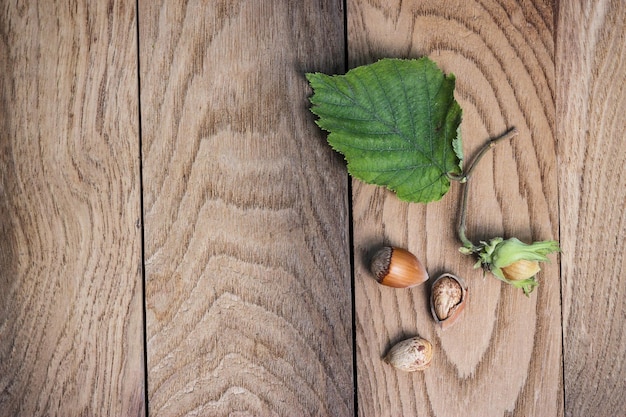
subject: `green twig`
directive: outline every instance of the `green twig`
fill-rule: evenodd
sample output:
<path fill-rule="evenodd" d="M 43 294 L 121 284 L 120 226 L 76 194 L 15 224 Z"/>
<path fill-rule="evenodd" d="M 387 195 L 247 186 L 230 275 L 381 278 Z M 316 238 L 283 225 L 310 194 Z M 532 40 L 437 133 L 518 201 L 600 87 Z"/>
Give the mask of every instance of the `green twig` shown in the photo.
<path fill-rule="evenodd" d="M 469 186 L 468 182 L 473 171 L 485 154 L 499 142 L 505 140 L 509 140 L 517 136 L 519 132 L 516 128 L 512 128 L 502 135 L 491 140 L 484 145 L 473 160 L 469 167 L 458 179 L 463 185 L 463 190 L 458 227 L 458 237 L 465 247 L 472 252 L 475 252 L 479 250 L 466 236 L 466 216 L 467 202 L 469 191 Z"/>

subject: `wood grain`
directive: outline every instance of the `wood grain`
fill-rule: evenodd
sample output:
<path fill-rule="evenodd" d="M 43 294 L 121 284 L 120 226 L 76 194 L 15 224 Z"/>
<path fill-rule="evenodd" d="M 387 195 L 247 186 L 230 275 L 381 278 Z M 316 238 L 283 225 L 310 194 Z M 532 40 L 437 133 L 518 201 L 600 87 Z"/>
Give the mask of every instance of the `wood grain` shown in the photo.
<path fill-rule="evenodd" d="M 626 386 L 626 262 L 621 242 L 626 233 L 626 152 L 622 138 L 626 123 L 626 7 L 617 0 L 567 2 L 535 1 L 350 0 L 345 11 L 340 0 L 301 2 L 217 1 L 139 2 L 140 43 L 134 4 L 118 1 L 82 3 L 3 2 L 0 11 L 0 416 L 156 415 L 367 416 L 623 416 Z M 342 72 L 344 63 L 343 14 L 347 14 L 350 67 L 384 58 L 429 56 L 458 77 L 456 95 L 464 110 L 463 137 L 467 157 L 488 139 L 515 125 L 522 134 L 511 143 L 502 143 L 484 159 L 471 182 L 469 235 L 474 241 L 500 235 L 532 240 L 559 238 L 564 252 L 540 273 L 540 286 L 530 299 L 471 268 L 473 261 L 458 254 L 455 227 L 460 188 L 457 183 L 442 201 L 427 206 L 401 203 L 389 192 L 354 181 L 352 206 L 354 246 L 350 246 L 347 178 L 342 158 L 330 150 L 307 109 L 305 71 Z M 444 332 L 435 328 L 428 309 L 428 287 L 400 290 L 378 287 L 366 269 L 370 255 L 383 243 L 407 247 L 422 259 L 433 278 L 446 271 L 462 276 L 470 285 L 470 302 L 460 322 Z M 432 366 L 423 373 L 401 374 L 380 359 L 396 341 L 418 334 L 431 340 L 436 351 Z M 140 54 L 145 223 L 141 224 L 137 50 Z M 143 352 L 141 226 L 145 229 L 146 257 L 147 352 Z M 353 369 L 350 251 L 354 252 L 357 369 Z M 148 361 L 146 382 L 143 353 Z"/>
<path fill-rule="evenodd" d="M 482 271 L 472 269 L 473 260 L 459 255 L 455 229 L 460 190 L 457 183 L 443 200 L 428 206 L 402 203 L 388 191 L 355 182 L 353 195 L 358 409 L 361 416 L 440 416 L 563 415 L 560 288 L 558 263 L 555 255 L 539 275 L 541 285 L 530 298 L 492 278 L 482 278 Z M 462 127 L 465 154 L 471 156 L 489 137 L 495 137 L 514 125 L 521 133 L 513 142 L 500 144 L 482 162 L 471 181 L 468 233 L 473 241 L 515 236 L 526 241 L 558 238 L 558 223 L 555 130 L 555 96 L 553 6 L 552 2 L 476 1 L 413 1 L 376 1 L 352 0 L 348 2 L 348 39 L 350 67 L 371 62 L 383 57 L 415 57 L 429 55 L 446 71 L 457 75 L 457 98 L 465 112 Z M 452 272 L 464 278 L 470 287 L 470 301 L 461 321 L 447 331 L 436 330 L 428 309 L 428 286 L 407 290 L 381 288 L 366 270 L 372 251 L 385 243 L 410 249 L 424 262 L 433 279 L 443 272 Z M 399 374 L 380 359 L 395 342 L 417 334 L 432 341 L 436 355 L 429 370 L 414 374 Z"/>
<path fill-rule="evenodd" d="M 91 3 L 3 2 L 0 17 L 0 414 L 7 416 L 27 416 L 144 415 L 141 255 L 139 167 L 138 106 L 135 10 L 125 1 Z"/>
<path fill-rule="evenodd" d="M 291 2 L 287 0 L 270 2 L 190 1 L 183 3 L 140 1 L 140 46 L 146 254 L 149 412 L 155 416 L 206 415 L 312 415 L 348 416 L 353 414 L 352 334 L 351 293 L 348 232 L 347 177 L 340 160 L 327 145 L 307 109 L 309 91 L 303 74 L 307 71 L 337 71 L 343 69 L 342 14 L 340 1 Z"/>
<path fill-rule="evenodd" d="M 623 416 L 626 409 L 626 332 L 624 325 L 626 319 L 626 258 L 622 244 L 626 231 L 626 174 L 626 150 L 623 140 L 626 120 L 623 109 L 626 105 L 626 9 L 620 1 L 583 1 L 579 2 L 560 2 L 557 43 L 557 98 L 561 237 L 563 244 L 562 268 L 564 345 L 565 415 Z"/>

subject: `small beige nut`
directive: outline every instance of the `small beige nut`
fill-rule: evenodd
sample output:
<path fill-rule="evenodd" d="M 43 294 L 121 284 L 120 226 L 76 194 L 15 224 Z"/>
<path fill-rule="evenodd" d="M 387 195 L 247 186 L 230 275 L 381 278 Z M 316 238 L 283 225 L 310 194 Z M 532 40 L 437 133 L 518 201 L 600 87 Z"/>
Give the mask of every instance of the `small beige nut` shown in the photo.
<path fill-rule="evenodd" d="M 431 305 L 431 312 L 436 323 L 443 329 L 447 328 L 456 322 L 464 308 L 467 301 L 468 293 L 467 288 L 462 280 L 457 276 L 450 274 L 443 274 L 433 282 L 431 289 L 430 303 Z"/>
<path fill-rule="evenodd" d="M 386 363 L 401 371 L 412 372 L 426 369 L 430 364 L 432 357 L 432 345 L 428 340 L 418 337 L 412 337 L 398 343 L 391 348 L 384 359 Z"/>

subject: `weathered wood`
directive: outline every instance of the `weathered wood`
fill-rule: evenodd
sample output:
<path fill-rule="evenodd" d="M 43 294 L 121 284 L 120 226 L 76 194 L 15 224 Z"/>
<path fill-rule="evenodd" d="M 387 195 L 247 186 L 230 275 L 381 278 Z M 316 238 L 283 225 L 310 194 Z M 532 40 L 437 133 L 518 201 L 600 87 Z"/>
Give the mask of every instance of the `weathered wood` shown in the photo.
<path fill-rule="evenodd" d="M 353 207 L 354 227 L 357 373 L 358 379 L 358 412 L 364 416 L 440 416 L 563 415 L 563 400 L 561 362 L 561 320 L 559 270 L 555 255 L 539 275 L 540 287 L 528 299 L 519 291 L 472 268 L 474 260 L 460 255 L 455 230 L 460 187 L 456 183 L 442 201 L 425 205 L 401 203 L 393 194 L 355 181 Z M 428 55 L 457 77 L 457 97 L 465 112 L 462 127 L 465 153 L 469 158 L 488 138 L 497 136 L 515 125 L 521 134 L 510 143 L 500 143 L 481 163 L 471 180 L 468 233 L 472 241 L 485 240 L 496 236 L 517 237 L 526 241 L 558 238 L 558 223 L 555 137 L 553 9 L 552 2 L 480 1 L 405 1 L 399 2 L 350 0 L 348 4 L 348 50 L 351 66 L 372 62 L 381 57 L 416 57 Z M 372 251 L 385 243 L 410 249 L 422 260 L 433 278 L 446 271 L 462 276 L 470 286 L 470 301 L 461 321 L 445 331 L 436 329 L 428 309 L 428 286 L 403 291 L 378 286 L 366 269 Z M 417 333 L 433 342 L 435 355 L 430 369 L 414 374 L 399 373 L 380 360 L 395 342 Z"/>
<path fill-rule="evenodd" d="M 569 416 L 623 416 L 626 409 L 626 303 L 626 259 L 623 242 L 626 232 L 626 174 L 626 149 L 624 142 L 626 95 L 626 9 L 621 1 L 581 1 L 577 2 L 560 2 L 557 43 L 557 109 L 561 239 L 563 243 L 562 276 L 564 344 L 565 414 Z"/>
<path fill-rule="evenodd" d="M 140 48 L 146 255 L 148 382 L 150 414 L 162 416 L 195 415 L 320 415 L 347 416 L 353 414 L 352 334 L 351 293 L 348 232 L 347 177 L 339 159 L 326 144 L 308 111 L 306 71 L 337 71 L 343 69 L 343 13 L 340 1 L 295 2 L 291 1 L 207 1 L 172 2 L 140 1 Z"/>
<path fill-rule="evenodd" d="M 90 415 L 144 416 L 142 300 L 139 165 L 138 106 L 135 9 L 123 0 L 105 3 L 3 2 L 0 17 L 0 414 L 7 416 L 81 416 Z"/>
<path fill-rule="evenodd" d="M 352 0 L 347 4 L 350 66 L 388 57 L 430 56 L 457 77 L 457 96 L 465 111 L 463 134 L 468 158 L 488 138 L 516 125 L 522 135 L 489 153 L 471 182 L 469 235 L 474 241 L 502 235 L 534 240 L 560 237 L 562 282 L 556 257 L 540 274 L 540 286 L 530 299 L 471 268 L 473 262 L 457 253 L 456 224 L 459 184 L 440 202 L 426 206 L 400 203 L 391 193 L 355 182 L 353 198 L 358 409 L 362 416 L 621 415 L 626 408 L 625 259 L 620 243 L 626 232 L 624 125 L 626 9 L 619 1 L 560 2 L 555 28 L 552 2 Z M 186 2 L 140 2 L 142 102 L 147 264 L 148 374 L 151 415 L 350 415 L 354 413 L 347 193 L 344 163 L 326 144 L 307 109 L 305 71 L 341 72 L 344 57 L 341 1 L 291 2 L 192 1 Z M 19 6 L 4 1 L 0 15 L 0 416 L 144 415 L 138 112 L 135 6 L 118 2 L 58 5 L 48 1 Z M 429 314 L 426 287 L 403 291 L 379 287 L 367 272 L 368 257 L 383 242 L 409 248 L 423 260 L 433 277 L 450 270 L 470 283 L 470 303 L 460 323 L 445 332 L 435 329 Z M 393 370 L 380 359 L 397 340 L 417 334 L 433 341 L 436 357 L 428 371 L 408 375 Z M 564 386 L 561 371 L 561 316 L 558 291 L 563 293 Z"/>

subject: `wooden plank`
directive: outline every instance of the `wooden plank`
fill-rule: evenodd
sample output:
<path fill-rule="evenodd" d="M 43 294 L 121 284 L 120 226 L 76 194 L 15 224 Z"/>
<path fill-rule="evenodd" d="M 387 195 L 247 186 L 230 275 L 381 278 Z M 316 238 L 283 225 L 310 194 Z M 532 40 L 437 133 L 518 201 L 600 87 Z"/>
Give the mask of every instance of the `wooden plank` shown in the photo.
<path fill-rule="evenodd" d="M 402 203 L 389 192 L 355 181 L 353 201 L 355 260 L 355 280 L 358 411 L 361 416 L 440 416 L 563 415 L 559 266 L 554 256 L 539 275 L 540 287 L 529 297 L 472 268 L 474 260 L 460 255 L 455 231 L 460 186 L 454 183 L 451 192 L 439 202 L 426 205 Z M 485 240 L 496 236 L 517 237 L 526 241 L 558 238 L 557 185 L 555 139 L 553 4 L 549 1 L 530 2 L 502 1 L 373 1 L 350 0 L 347 7 L 350 67 L 367 63 L 383 57 L 416 57 L 427 55 L 458 77 L 456 95 L 464 111 L 462 130 L 465 153 L 469 158 L 489 137 L 495 137 L 514 125 L 521 133 L 512 143 L 500 143 L 481 163 L 471 180 L 468 233 L 472 241 Z M 445 331 L 437 330 L 429 313 L 427 285 L 404 291 L 379 286 L 366 269 L 372 252 L 385 243 L 410 249 L 424 262 L 432 278 L 446 271 L 462 276 L 470 286 L 470 301 L 460 322 Z M 431 368 L 421 373 L 399 373 L 380 359 L 395 342 L 417 334 L 432 341 L 435 353 Z"/>
<path fill-rule="evenodd" d="M 604 1 L 560 2 L 557 41 L 557 101 L 561 238 L 563 243 L 562 272 L 564 344 L 565 414 L 572 416 L 586 415 L 605 416 L 623 415 L 626 408 L 626 332 L 624 325 L 626 318 L 626 259 L 622 242 L 626 233 L 626 189 L 624 133 L 626 120 L 623 110 L 626 105 L 626 8 L 622 1 Z"/>
<path fill-rule="evenodd" d="M 141 258 L 138 113 L 135 9 L 122 1 L 69 4 L 46 2 L 4 2 L 0 15 L 0 375 L 0 408 L 2 415 L 25 416 L 145 415 L 144 393 Z"/>
<path fill-rule="evenodd" d="M 144 158 L 149 414 L 161 416 L 198 415 L 353 415 L 351 288 L 348 233 L 347 177 L 339 157 L 328 147 L 307 109 L 308 88 L 303 74 L 307 71 L 337 71 L 343 68 L 343 14 L 340 1 L 293 2 L 288 0 L 267 2 L 191 1 L 181 3 L 140 1 L 140 50 L 143 151 Z"/>

